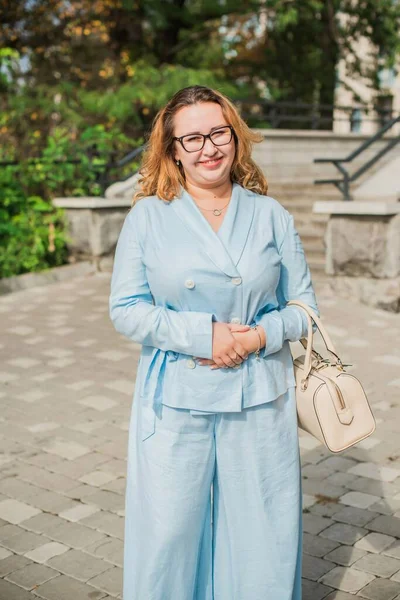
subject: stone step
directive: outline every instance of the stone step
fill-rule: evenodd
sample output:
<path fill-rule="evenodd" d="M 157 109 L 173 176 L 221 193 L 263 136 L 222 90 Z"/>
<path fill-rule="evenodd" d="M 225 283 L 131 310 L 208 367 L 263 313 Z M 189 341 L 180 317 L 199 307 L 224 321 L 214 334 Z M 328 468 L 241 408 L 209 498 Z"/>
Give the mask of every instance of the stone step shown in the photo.
<path fill-rule="evenodd" d="M 296 229 L 300 235 L 307 261 L 310 267 L 311 273 L 318 274 L 319 277 L 325 274 L 325 248 L 324 237 L 329 216 L 326 214 L 312 213 L 314 203 L 318 200 L 335 201 L 342 199 L 340 192 L 335 188 L 327 186 L 316 186 L 312 182 L 302 183 L 294 181 L 283 184 L 280 182 L 270 189 L 271 196 L 275 198 L 293 215 Z"/>
<path fill-rule="evenodd" d="M 314 258 L 307 259 L 307 260 L 310 270 L 312 278 L 315 276 L 326 276 L 325 269 L 325 257 L 312 257 Z"/>
<path fill-rule="evenodd" d="M 308 186 L 299 186 L 294 188 L 281 186 L 277 189 L 275 188 L 268 193 L 282 203 L 287 199 L 305 198 L 329 200 L 342 200 L 343 198 L 342 194 L 335 188 L 331 190 L 326 186 L 316 186 L 312 187 Z"/>
<path fill-rule="evenodd" d="M 283 206 L 287 206 L 294 207 L 298 204 L 306 204 L 312 207 L 316 201 L 330 201 L 334 202 L 343 200 L 339 197 L 329 197 L 321 195 L 317 196 L 313 196 L 304 194 L 295 194 L 282 196 L 279 201 Z"/>
<path fill-rule="evenodd" d="M 301 198 L 296 200 L 286 200 L 281 202 L 282 206 L 287 209 L 293 216 L 295 212 L 310 213 L 311 215 L 314 202 L 315 201 L 305 200 Z"/>
<path fill-rule="evenodd" d="M 329 219 L 329 214 L 311 212 L 309 215 L 305 215 L 304 212 L 298 212 L 294 211 L 290 211 L 296 219 L 298 219 L 299 223 L 305 223 L 326 224 Z"/>
<path fill-rule="evenodd" d="M 314 220 L 312 214 L 302 213 L 294 215 L 295 226 L 301 237 L 305 231 L 306 235 L 309 230 L 313 232 L 320 237 L 324 235 L 327 225 L 327 221 Z"/>
<path fill-rule="evenodd" d="M 314 247 L 307 244 L 303 244 L 305 255 L 308 261 L 310 260 L 317 259 L 324 259 L 325 261 L 325 249 L 318 246 L 314 246 Z"/>
<path fill-rule="evenodd" d="M 302 180 L 289 178 L 286 180 L 278 180 L 269 182 L 269 187 L 268 191 L 270 192 L 290 190 L 294 191 L 305 190 L 313 192 L 321 191 L 325 191 L 330 194 L 335 191 L 338 192 L 337 188 L 332 184 L 315 184 L 313 178 L 303 178 Z"/>
<path fill-rule="evenodd" d="M 305 234 L 314 232 L 318 232 L 318 234 L 327 227 L 327 221 L 318 220 L 318 219 L 314 220 L 315 214 L 311 213 L 307 215 L 304 213 L 300 213 L 295 215 L 294 216 L 295 223 L 298 226 L 298 230 L 304 232 Z M 295 220 L 298 218 L 298 221 Z"/>
<path fill-rule="evenodd" d="M 305 248 L 315 249 L 319 248 L 323 251 L 325 250 L 324 237 L 321 233 L 310 228 L 304 229 L 297 229 L 300 236 L 302 242 Z"/>

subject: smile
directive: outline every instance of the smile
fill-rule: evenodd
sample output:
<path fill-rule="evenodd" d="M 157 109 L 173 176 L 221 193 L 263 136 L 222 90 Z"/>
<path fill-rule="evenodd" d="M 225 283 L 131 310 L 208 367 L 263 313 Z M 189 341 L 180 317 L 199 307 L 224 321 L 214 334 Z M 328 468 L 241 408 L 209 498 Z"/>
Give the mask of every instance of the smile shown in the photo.
<path fill-rule="evenodd" d="M 223 157 L 219 157 L 218 159 L 213 159 L 205 161 L 202 161 L 199 163 L 207 167 L 211 167 L 219 165 L 222 161 Z"/>

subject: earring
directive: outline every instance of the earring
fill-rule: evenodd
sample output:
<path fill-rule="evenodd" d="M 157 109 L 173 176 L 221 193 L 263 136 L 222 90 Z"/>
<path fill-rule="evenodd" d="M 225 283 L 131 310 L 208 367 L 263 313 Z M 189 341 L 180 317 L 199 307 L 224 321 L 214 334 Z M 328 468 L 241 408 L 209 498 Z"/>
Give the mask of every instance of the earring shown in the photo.
<path fill-rule="evenodd" d="M 180 166 L 181 163 L 179 159 L 175 161 L 177 166 Z"/>

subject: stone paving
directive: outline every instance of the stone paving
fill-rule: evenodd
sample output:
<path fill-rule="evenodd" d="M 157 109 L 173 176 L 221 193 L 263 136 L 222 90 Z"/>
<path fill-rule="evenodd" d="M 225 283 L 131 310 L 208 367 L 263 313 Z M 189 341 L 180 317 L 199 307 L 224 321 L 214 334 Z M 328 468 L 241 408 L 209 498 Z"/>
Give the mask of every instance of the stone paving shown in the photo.
<path fill-rule="evenodd" d="M 139 346 L 116 333 L 108 317 L 109 275 L 102 273 L 0 297 L 0 600 L 108 600 L 121 597 L 125 479 L 127 434 Z M 321 314 L 344 362 L 354 363 L 348 370 L 360 376 L 377 418 L 377 433 L 344 454 L 333 455 L 305 433 L 300 436 L 303 466 L 304 518 L 304 600 L 348 600 L 355 597 L 373 600 L 400 600 L 400 316 L 332 297 L 323 283 L 315 285 Z"/>

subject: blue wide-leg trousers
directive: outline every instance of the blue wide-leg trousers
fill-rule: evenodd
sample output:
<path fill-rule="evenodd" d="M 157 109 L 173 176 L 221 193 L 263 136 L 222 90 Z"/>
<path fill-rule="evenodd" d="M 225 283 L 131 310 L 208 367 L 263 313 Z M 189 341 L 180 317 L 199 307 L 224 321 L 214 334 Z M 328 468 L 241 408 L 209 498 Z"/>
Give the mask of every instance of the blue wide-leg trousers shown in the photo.
<path fill-rule="evenodd" d="M 291 387 L 274 401 L 246 409 L 239 413 L 191 414 L 189 410 L 162 406 L 157 416 L 137 399 L 133 405 L 129 438 L 126 503 L 123 600 L 301 600 L 301 560 L 302 540 L 301 481 L 295 398 L 295 388 Z"/>

